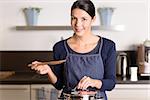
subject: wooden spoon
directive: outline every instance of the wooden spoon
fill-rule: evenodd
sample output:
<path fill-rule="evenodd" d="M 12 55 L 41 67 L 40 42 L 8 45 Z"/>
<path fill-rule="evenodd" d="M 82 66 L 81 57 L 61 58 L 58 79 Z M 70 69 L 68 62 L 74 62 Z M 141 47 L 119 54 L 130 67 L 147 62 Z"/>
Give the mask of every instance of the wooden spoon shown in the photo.
<path fill-rule="evenodd" d="M 39 65 L 46 65 L 47 64 L 52 65 L 56 65 L 61 64 L 67 61 L 65 60 L 54 60 L 56 61 L 43 62 L 36 64 Z M 28 64 L 28 67 L 31 67 L 35 64 Z"/>

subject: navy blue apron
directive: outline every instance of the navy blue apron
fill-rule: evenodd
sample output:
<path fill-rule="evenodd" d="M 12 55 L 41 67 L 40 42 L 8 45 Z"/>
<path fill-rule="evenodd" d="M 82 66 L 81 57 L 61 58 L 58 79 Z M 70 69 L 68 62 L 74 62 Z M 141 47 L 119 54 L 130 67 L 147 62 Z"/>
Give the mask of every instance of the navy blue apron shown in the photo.
<path fill-rule="evenodd" d="M 103 41 L 101 37 L 100 40 L 101 38 L 100 43 L 99 50 L 98 54 L 88 54 L 84 55 L 78 54 L 74 54 L 70 53 L 67 47 L 67 41 L 64 41 L 65 48 L 67 53 L 65 67 L 66 82 L 65 83 L 67 86 L 64 87 L 64 92 L 67 91 L 65 92 L 69 91 L 68 92 L 75 88 L 83 76 L 87 76 L 94 79 L 103 79 L 104 73 L 104 68 L 102 59 L 101 54 L 101 52 Z M 105 99 L 103 100 L 107 100 L 105 92 L 98 91 L 97 95 L 100 95 L 104 97 Z"/>

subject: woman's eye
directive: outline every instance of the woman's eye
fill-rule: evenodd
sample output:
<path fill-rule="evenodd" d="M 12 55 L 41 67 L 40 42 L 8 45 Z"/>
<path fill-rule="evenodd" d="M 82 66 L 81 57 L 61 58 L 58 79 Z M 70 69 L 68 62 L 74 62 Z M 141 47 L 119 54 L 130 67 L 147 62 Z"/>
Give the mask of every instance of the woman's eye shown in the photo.
<path fill-rule="evenodd" d="M 71 17 L 72 20 L 76 19 L 74 18 L 76 17 Z"/>
<path fill-rule="evenodd" d="M 82 21 L 86 21 L 87 19 L 86 18 L 82 18 Z"/>

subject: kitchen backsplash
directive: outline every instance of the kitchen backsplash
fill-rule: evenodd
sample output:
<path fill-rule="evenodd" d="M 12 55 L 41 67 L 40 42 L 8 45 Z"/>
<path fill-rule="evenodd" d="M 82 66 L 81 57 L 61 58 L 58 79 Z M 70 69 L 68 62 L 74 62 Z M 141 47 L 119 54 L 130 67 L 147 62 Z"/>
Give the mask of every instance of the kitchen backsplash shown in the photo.
<path fill-rule="evenodd" d="M 30 67 L 29 69 L 27 65 L 33 61 L 35 60 L 42 61 L 47 61 L 52 60 L 52 52 L 50 51 L 0 51 L 0 70 L 14 70 L 18 72 L 31 72 Z"/>
<path fill-rule="evenodd" d="M 28 64 L 35 60 L 42 61 L 48 61 L 53 59 L 53 52 L 51 51 L 0 51 L 0 70 L 12 70 L 18 72 L 32 72 L 32 70 L 26 66 L 28 65 Z M 124 52 L 128 53 L 127 54 L 128 62 L 128 66 L 131 66 L 136 64 L 136 51 L 123 51 Z M 123 52 L 121 51 L 116 51 L 118 52 L 116 53 Z"/>

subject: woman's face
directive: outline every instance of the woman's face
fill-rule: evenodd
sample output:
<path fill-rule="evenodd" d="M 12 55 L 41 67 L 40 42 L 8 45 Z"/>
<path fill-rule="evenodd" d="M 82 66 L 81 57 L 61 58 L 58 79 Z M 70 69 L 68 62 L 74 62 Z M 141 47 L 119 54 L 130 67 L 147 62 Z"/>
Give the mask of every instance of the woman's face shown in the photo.
<path fill-rule="evenodd" d="M 92 19 L 92 17 L 85 11 L 81 9 L 77 8 L 76 8 L 72 10 L 71 21 L 71 25 L 73 29 L 73 31 L 74 31 L 76 35 L 80 36 L 84 36 L 83 35 L 91 33 L 91 25 L 94 19 Z"/>

